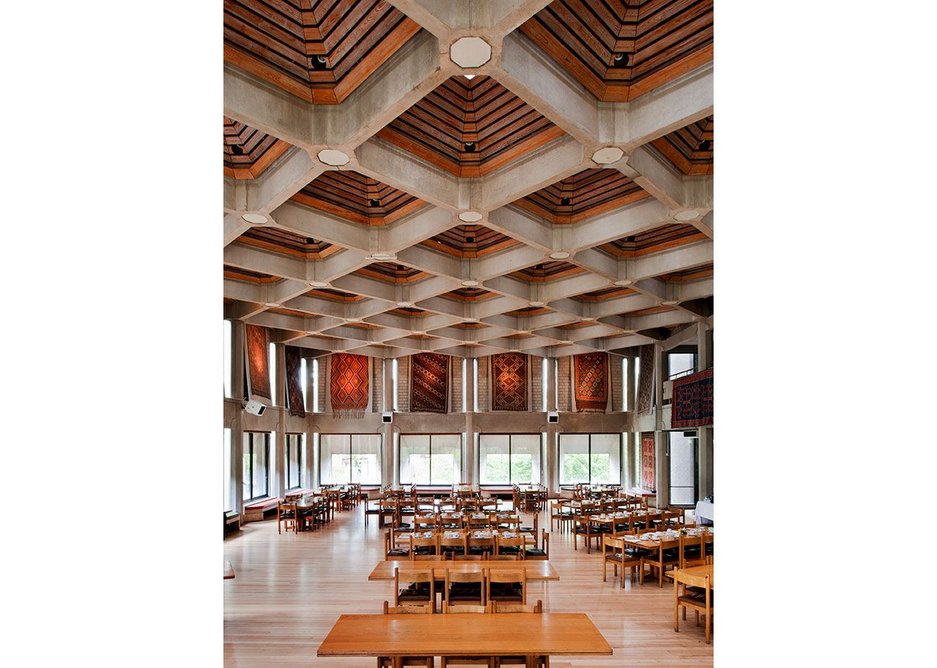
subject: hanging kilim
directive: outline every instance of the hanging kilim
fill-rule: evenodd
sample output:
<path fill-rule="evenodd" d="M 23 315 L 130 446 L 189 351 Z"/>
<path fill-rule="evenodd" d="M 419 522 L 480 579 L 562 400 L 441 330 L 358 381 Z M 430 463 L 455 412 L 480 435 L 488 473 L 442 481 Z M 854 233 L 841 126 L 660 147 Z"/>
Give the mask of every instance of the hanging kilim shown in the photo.
<path fill-rule="evenodd" d="M 638 386 L 636 405 L 636 411 L 639 413 L 646 413 L 650 411 L 652 407 L 652 397 L 654 370 L 654 360 L 655 358 L 653 345 L 645 345 L 640 347 L 639 352 L 639 363 Z"/>
<path fill-rule="evenodd" d="M 285 346 L 286 381 L 287 399 L 290 415 L 301 417 L 305 417 L 305 404 L 302 389 L 302 370 L 300 349 L 290 346 Z"/>
<path fill-rule="evenodd" d="M 266 328 L 249 324 L 245 326 L 246 342 L 245 347 L 249 396 L 256 395 L 270 400 L 272 396 L 270 386 L 268 353 L 269 347 L 269 336 Z"/>
<path fill-rule="evenodd" d="M 333 353 L 330 358 L 329 381 L 331 410 L 341 417 L 349 417 L 362 418 L 369 404 L 370 393 L 369 388 L 369 378 L 370 372 L 368 356 L 347 353 Z"/>
<path fill-rule="evenodd" d="M 420 353 L 411 356 L 410 412 L 425 412 L 444 413 L 448 412 L 448 405 L 449 371 L 450 357 L 446 355 L 433 353 Z"/>
<path fill-rule="evenodd" d="M 599 352 L 578 355 L 574 355 L 574 375 L 576 410 L 580 412 L 586 412 L 605 411 L 608 403 L 608 366 L 606 353 Z"/>
<path fill-rule="evenodd" d="M 523 353 L 511 352 L 507 353 L 491 355 L 492 399 L 492 410 L 517 411 L 528 411 L 528 355 Z"/>
<path fill-rule="evenodd" d="M 694 427 L 713 424 L 714 408 L 713 368 L 704 371 L 673 380 L 673 389 L 672 428 L 678 428 Z"/>
<path fill-rule="evenodd" d="M 643 489 L 650 491 L 656 491 L 655 444 L 655 436 L 653 432 L 643 432 L 641 435 L 642 451 L 641 472 L 641 485 Z"/>

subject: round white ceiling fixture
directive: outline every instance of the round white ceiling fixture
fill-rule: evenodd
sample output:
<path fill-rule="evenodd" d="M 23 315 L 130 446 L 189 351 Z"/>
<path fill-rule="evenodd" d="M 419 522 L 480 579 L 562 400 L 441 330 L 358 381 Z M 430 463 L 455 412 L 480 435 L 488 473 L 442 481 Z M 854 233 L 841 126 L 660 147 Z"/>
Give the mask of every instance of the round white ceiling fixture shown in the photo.
<path fill-rule="evenodd" d="M 532 307 L 541 307 L 545 305 L 545 302 L 539 300 L 529 301 L 529 306 Z"/>
<path fill-rule="evenodd" d="M 450 47 L 450 59 L 456 64 L 464 68 L 476 68 L 482 66 L 490 60 L 492 51 L 490 46 L 484 39 L 477 37 L 462 37 L 453 43 Z"/>
<path fill-rule="evenodd" d="M 396 259 L 396 254 L 392 253 L 384 252 L 378 252 L 370 254 L 369 258 L 375 261 L 391 261 Z"/>
<path fill-rule="evenodd" d="M 593 322 L 597 320 L 597 318 L 593 316 L 582 316 L 581 319 L 582 321 Z"/>
<path fill-rule="evenodd" d="M 479 322 L 479 319 L 475 317 L 467 316 L 464 319 L 465 322 L 471 323 L 475 323 Z"/>
<path fill-rule="evenodd" d="M 699 216 L 699 212 L 694 210 L 684 210 L 677 212 L 674 216 L 674 218 L 679 221 L 689 221 L 697 219 Z"/>
<path fill-rule="evenodd" d="M 631 279 L 621 279 L 614 281 L 614 286 L 624 287 L 632 285 L 635 282 Z"/>
<path fill-rule="evenodd" d="M 361 322 L 362 319 L 359 317 L 347 317 L 344 319 L 348 322 Z"/>
<path fill-rule="evenodd" d="M 411 334 L 421 336 L 426 335 L 426 331 L 419 330 L 415 330 L 411 332 L 413 333 Z"/>
<path fill-rule="evenodd" d="M 318 152 L 317 157 L 324 164 L 332 166 L 342 166 L 347 164 L 351 158 L 345 153 L 335 149 L 323 149 Z"/>
<path fill-rule="evenodd" d="M 636 334 L 636 330 L 630 329 L 622 329 L 620 333 L 623 335 L 632 335 Z"/>
<path fill-rule="evenodd" d="M 306 286 L 313 288 L 325 288 L 329 287 L 329 283 L 325 281 L 311 280 L 306 282 Z"/>
<path fill-rule="evenodd" d="M 611 146 L 599 149 L 595 151 L 592 157 L 593 162 L 604 165 L 612 164 L 618 162 L 624 156 L 624 152 L 618 147 Z"/>
<path fill-rule="evenodd" d="M 471 288 L 476 287 L 480 284 L 477 280 L 468 279 L 466 280 L 462 280 L 461 283 L 462 286 Z"/>
<path fill-rule="evenodd" d="M 279 307 L 282 305 L 280 303 L 274 302 L 266 302 L 263 304 L 267 307 L 274 308 Z"/>
<path fill-rule="evenodd" d="M 396 303 L 398 307 L 406 308 L 413 307 L 413 303 L 409 301 L 398 301 Z"/>
<path fill-rule="evenodd" d="M 664 306 L 674 306 L 680 303 L 679 300 L 663 300 L 659 303 Z"/>
<path fill-rule="evenodd" d="M 570 253 L 566 251 L 555 251 L 549 254 L 550 259 L 561 260 L 566 259 L 570 257 Z"/>
<path fill-rule="evenodd" d="M 483 216 L 480 212 L 474 211 L 464 211 L 458 216 L 461 221 L 469 223 L 473 223 L 481 220 Z"/>
<path fill-rule="evenodd" d="M 254 213 L 245 213 L 240 216 L 244 221 L 251 225 L 266 225 L 269 221 L 268 217 L 262 214 Z"/>

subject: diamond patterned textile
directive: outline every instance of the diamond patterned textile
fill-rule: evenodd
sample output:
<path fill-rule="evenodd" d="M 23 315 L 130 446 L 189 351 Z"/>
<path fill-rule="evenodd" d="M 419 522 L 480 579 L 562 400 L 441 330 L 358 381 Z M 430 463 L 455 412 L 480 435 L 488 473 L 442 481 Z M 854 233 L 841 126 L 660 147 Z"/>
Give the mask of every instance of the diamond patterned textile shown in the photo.
<path fill-rule="evenodd" d="M 411 356 L 410 412 L 421 412 L 447 413 L 448 409 L 450 356 L 434 353 L 420 353 Z"/>
<path fill-rule="evenodd" d="M 301 417 L 305 417 L 305 405 L 302 391 L 301 374 L 301 354 L 298 348 L 290 346 L 285 346 L 286 381 L 287 397 L 290 415 Z"/>
<path fill-rule="evenodd" d="M 528 355 L 523 353 L 511 352 L 492 355 L 491 361 L 492 377 L 492 410 L 517 411 L 528 411 Z"/>
<path fill-rule="evenodd" d="M 701 372 L 673 380 L 673 391 L 672 428 L 678 428 L 694 427 L 713 424 L 714 410 L 714 401 L 713 368 Z"/>
<path fill-rule="evenodd" d="M 602 352 L 575 355 L 574 359 L 575 389 L 576 408 L 578 412 L 605 412 L 608 402 L 608 371 L 607 354 Z"/>
<path fill-rule="evenodd" d="M 639 364 L 638 387 L 636 405 L 636 411 L 639 413 L 646 413 L 650 411 L 652 407 L 653 381 L 655 361 L 654 349 L 654 345 L 645 345 L 640 347 L 639 352 Z"/>
<path fill-rule="evenodd" d="M 655 444 L 655 436 L 653 432 L 642 432 L 641 436 L 642 450 L 641 481 L 642 488 L 649 491 L 656 491 Z"/>
<path fill-rule="evenodd" d="M 330 370 L 330 399 L 332 411 L 336 413 L 348 413 L 358 417 L 362 417 L 369 404 L 369 360 L 368 356 L 346 353 L 335 353 L 331 355 Z"/>
<path fill-rule="evenodd" d="M 271 395 L 268 354 L 269 344 L 268 330 L 263 327 L 247 324 L 245 328 L 246 338 L 246 360 L 248 371 L 249 395 L 256 395 L 271 400 Z"/>

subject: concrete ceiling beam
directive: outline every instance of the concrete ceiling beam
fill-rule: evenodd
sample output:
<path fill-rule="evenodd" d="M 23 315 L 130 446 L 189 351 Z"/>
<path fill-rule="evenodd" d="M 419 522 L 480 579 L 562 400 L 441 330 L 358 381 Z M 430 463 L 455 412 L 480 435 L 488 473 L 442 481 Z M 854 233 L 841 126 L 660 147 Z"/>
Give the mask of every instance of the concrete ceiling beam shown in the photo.
<path fill-rule="evenodd" d="M 264 273 L 289 279 L 304 280 L 306 273 L 305 261 L 276 253 L 239 244 L 233 244 L 224 248 L 223 255 L 224 264 L 260 273 Z"/>
<path fill-rule="evenodd" d="M 355 151 L 358 166 L 363 174 L 444 209 L 455 211 L 461 202 L 468 203 L 467 194 L 463 196 L 462 187 L 458 178 L 415 157 L 404 150 L 375 138 L 371 138 L 359 146 Z"/>
<path fill-rule="evenodd" d="M 288 200 L 274 211 L 275 226 L 298 235 L 328 242 L 342 247 L 360 251 L 366 254 L 370 251 L 371 239 L 368 227 L 359 223 L 348 221 Z"/>

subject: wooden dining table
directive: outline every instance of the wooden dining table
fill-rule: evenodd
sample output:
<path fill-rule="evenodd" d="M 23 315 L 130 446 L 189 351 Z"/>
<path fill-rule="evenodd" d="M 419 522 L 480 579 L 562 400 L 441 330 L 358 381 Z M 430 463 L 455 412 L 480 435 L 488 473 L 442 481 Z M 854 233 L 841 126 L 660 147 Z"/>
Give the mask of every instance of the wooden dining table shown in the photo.
<path fill-rule="evenodd" d="M 569 655 L 612 655 L 612 648 L 587 615 L 579 613 L 503 614 L 437 614 L 417 615 L 349 614 L 341 615 L 317 650 L 317 656 L 467 656 L 478 657 L 501 656 L 526 656 L 528 666 L 537 666 L 538 657 Z"/>
<path fill-rule="evenodd" d="M 686 568 L 676 569 L 666 574 L 674 579 L 674 630 L 679 631 L 678 602 L 680 585 L 705 588 L 708 580 L 709 590 L 714 589 L 714 570 L 713 563 Z M 706 608 L 704 614 L 706 643 L 710 642 L 712 618 L 711 597 L 711 591 L 706 592 Z"/>
<path fill-rule="evenodd" d="M 489 561 L 467 560 L 436 560 L 392 561 L 379 561 L 368 577 L 369 581 L 394 580 L 394 571 L 398 570 L 402 576 L 415 571 L 425 571 L 432 568 L 435 577 L 440 578 L 444 577 L 446 570 L 465 572 L 479 571 L 483 569 L 516 571 L 523 568 L 526 574 L 528 582 L 539 581 L 558 581 L 560 578 L 554 567 L 546 560 Z"/>

